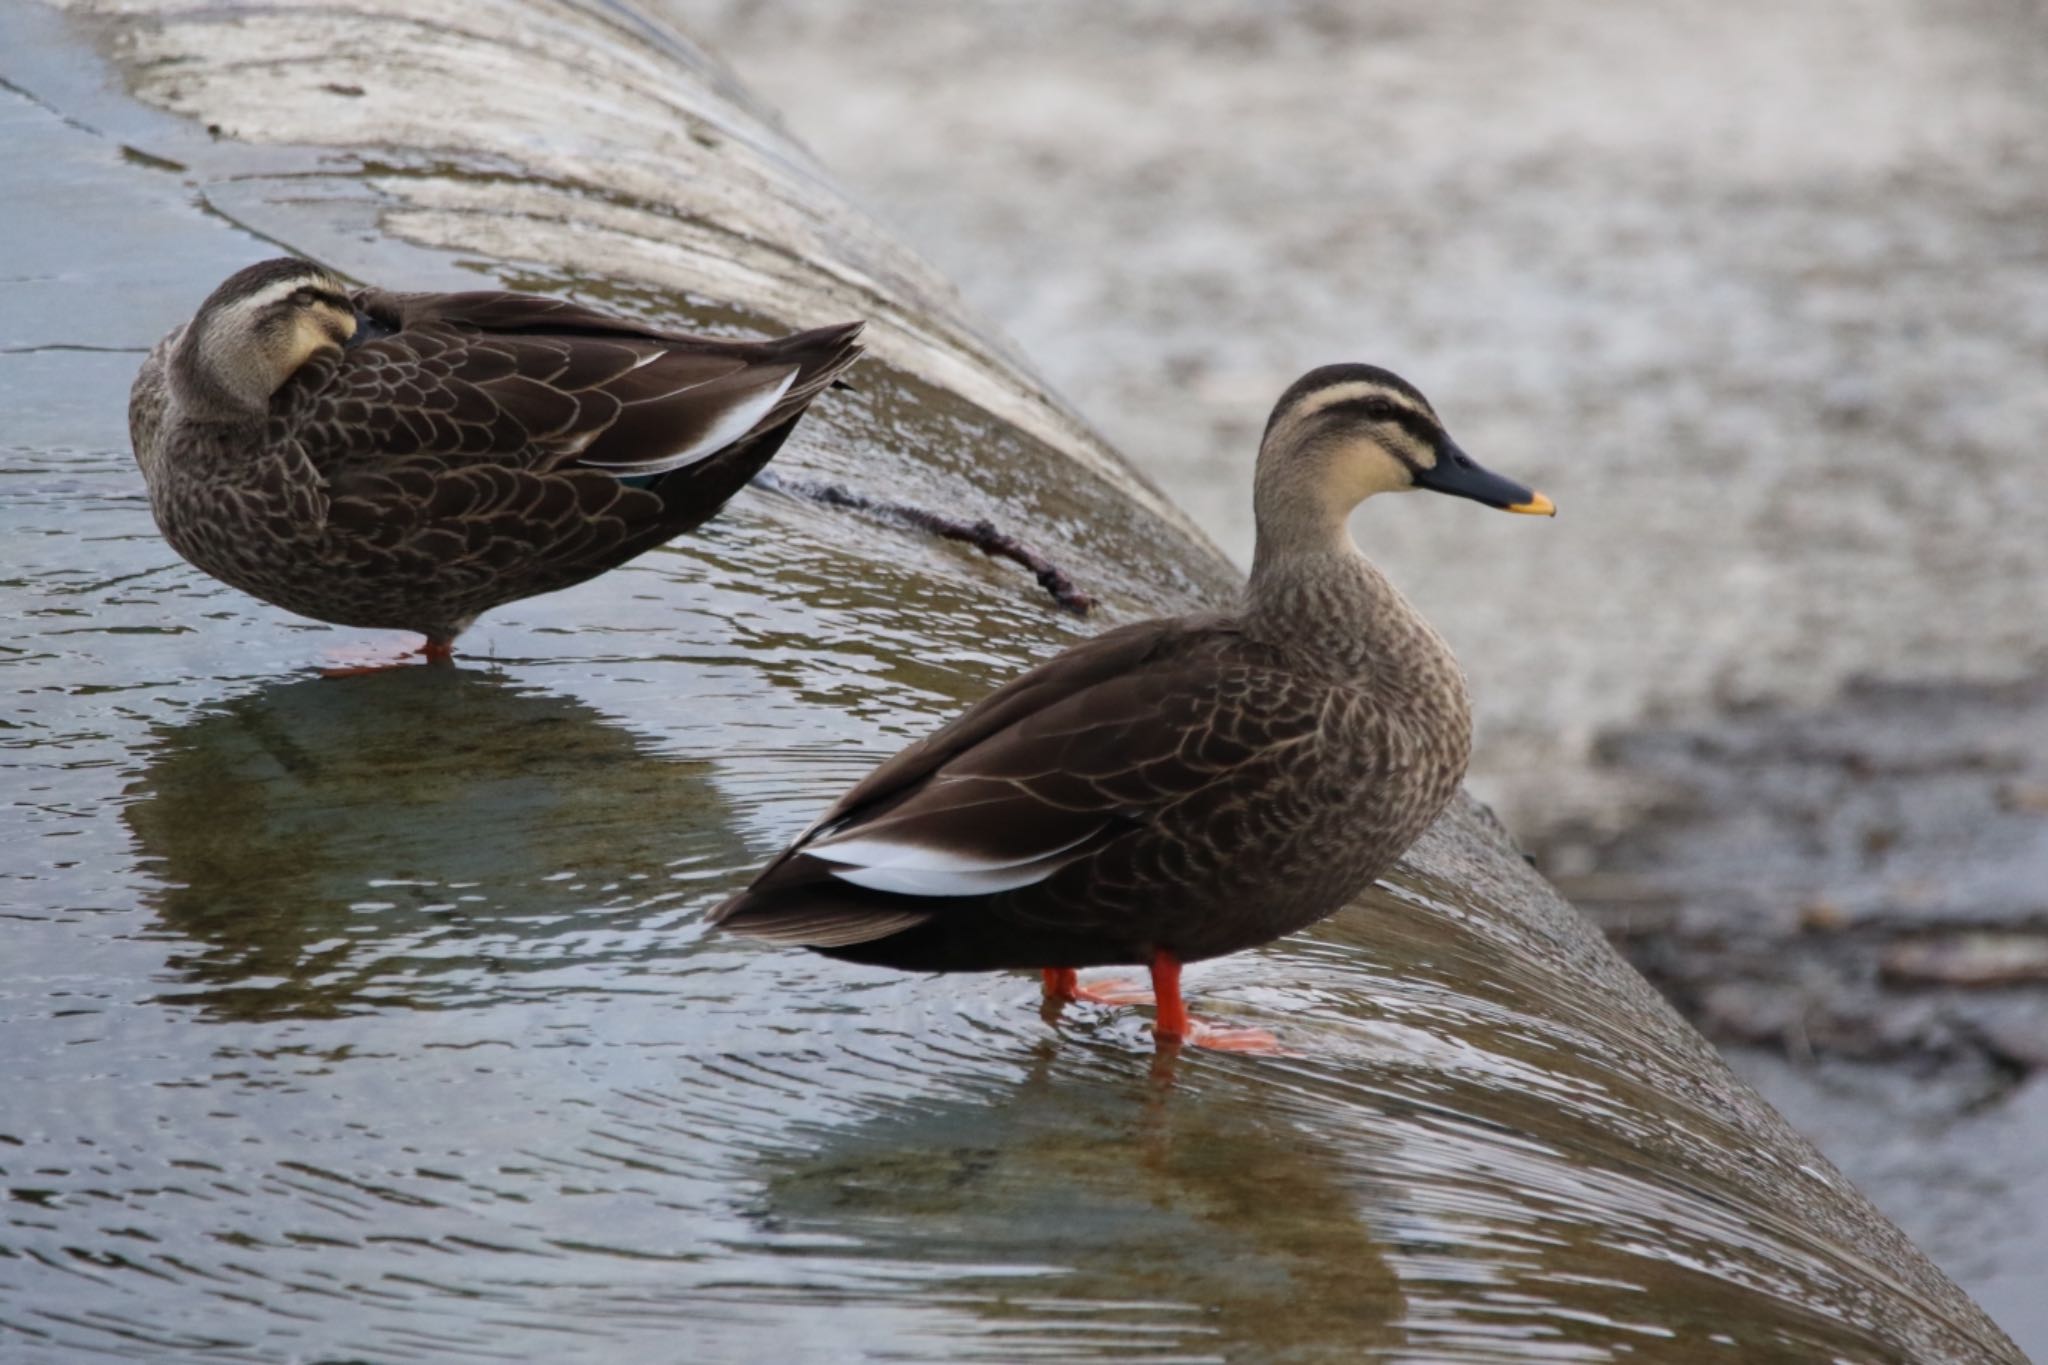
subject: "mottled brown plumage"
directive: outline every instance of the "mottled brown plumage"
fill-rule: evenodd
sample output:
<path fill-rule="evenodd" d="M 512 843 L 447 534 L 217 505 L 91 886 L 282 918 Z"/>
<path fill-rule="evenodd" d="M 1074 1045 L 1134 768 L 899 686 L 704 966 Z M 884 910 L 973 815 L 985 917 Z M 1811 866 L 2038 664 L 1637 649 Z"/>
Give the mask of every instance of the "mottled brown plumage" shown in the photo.
<path fill-rule="evenodd" d="M 1425 399 L 1394 375 L 1362 365 L 1315 370 L 1284 394 L 1269 423 L 1256 471 L 1257 555 L 1239 612 L 1148 621 L 1110 631 L 1029 671 L 873 771 L 712 919 L 724 928 L 868 963 L 927 971 L 1046 967 L 1050 989 L 1071 989 L 1071 967 L 1150 963 L 1161 992 L 1161 1034 L 1187 1031 L 1166 1009 L 1179 964 L 1244 949 L 1306 926 L 1336 910 L 1388 867 L 1445 807 L 1465 771 L 1472 725 L 1464 680 L 1446 644 L 1351 543 L 1345 521 L 1358 502 L 1377 492 L 1424 486 L 1523 512 L 1552 511 L 1546 498 L 1476 467 L 1445 434 Z"/>
<path fill-rule="evenodd" d="M 301 614 L 344 625 L 415 630 L 439 653 L 483 610 L 589 579 L 708 520 L 774 455 L 810 402 L 858 357 L 857 322 L 757 343 L 676 334 L 555 299 L 495 291 L 403 294 L 350 288 L 316 265 L 280 259 L 239 271 L 150 353 L 130 395 L 131 434 L 159 527 L 179 554 L 232 586 Z"/>

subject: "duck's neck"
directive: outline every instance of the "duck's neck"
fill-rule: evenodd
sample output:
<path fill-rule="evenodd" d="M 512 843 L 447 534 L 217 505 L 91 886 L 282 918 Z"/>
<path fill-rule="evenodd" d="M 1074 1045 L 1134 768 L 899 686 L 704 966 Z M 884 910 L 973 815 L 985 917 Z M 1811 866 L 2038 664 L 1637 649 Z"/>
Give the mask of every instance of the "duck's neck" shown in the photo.
<path fill-rule="evenodd" d="M 1300 665 L 1338 677 L 1373 680 L 1377 685 L 1410 685 L 1464 698 L 1464 679 L 1446 642 L 1352 542 L 1347 525 L 1350 507 L 1318 498 L 1294 500 L 1262 499 L 1254 564 L 1246 589 L 1244 627 L 1247 633 L 1295 656 Z"/>
<path fill-rule="evenodd" d="M 1348 542 L 1342 548 L 1316 553 L 1290 552 L 1259 555 L 1246 589 L 1244 619 L 1247 632 L 1334 674 L 1347 676 L 1368 671 L 1376 656 L 1383 658 L 1389 645 L 1427 644 L 1434 634 L 1386 577 Z"/>

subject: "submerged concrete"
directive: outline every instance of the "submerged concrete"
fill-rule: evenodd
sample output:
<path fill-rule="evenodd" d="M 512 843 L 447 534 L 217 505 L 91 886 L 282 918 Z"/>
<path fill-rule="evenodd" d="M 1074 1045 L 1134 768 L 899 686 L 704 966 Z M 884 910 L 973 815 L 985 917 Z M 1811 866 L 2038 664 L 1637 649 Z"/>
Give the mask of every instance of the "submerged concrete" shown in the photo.
<path fill-rule="evenodd" d="M 322 632 L 183 571 L 155 538 L 120 444 L 128 349 L 146 345 L 235 261 L 289 247 L 379 282 L 429 288 L 488 278 L 736 332 L 872 316 L 876 359 L 809 419 L 778 467 L 998 519 L 1056 555 L 1113 618 L 1227 600 L 1228 565 L 757 114 L 712 60 L 644 12 L 604 2 L 208 7 L 94 1 L 0 17 L 9 184 L 54 188 L 9 210 L 41 254 L 5 290 L 6 543 L 22 547 L 8 594 L 14 667 L 9 951 L 1 967 L 0 1166 L 19 1209 L 0 1225 L 0 1345 L 30 1361 L 167 1351 L 179 1358 L 738 1358 L 1189 1358 L 2018 1360 L 1994 1326 L 1769 1108 L 1533 873 L 1480 807 L 1459 805 L 1389 883 L 1308 935 L 1201 969 L 1190 984 L 1212 1009 L 1276 1027 L 1301 1055 L 1270 1060 L 1192 1054 L 1160 1067 L 1132 1011 L 1084 1010 L 1042 1021 L 1024 978 L 905 978 L 701 934 L 701 914 L 865 763 L 1073 632 L 1020 573 L 891 527 L 763 494 L 623 574 L 486 618 L 469 667 L 331 682 L 293 675 Z"/>

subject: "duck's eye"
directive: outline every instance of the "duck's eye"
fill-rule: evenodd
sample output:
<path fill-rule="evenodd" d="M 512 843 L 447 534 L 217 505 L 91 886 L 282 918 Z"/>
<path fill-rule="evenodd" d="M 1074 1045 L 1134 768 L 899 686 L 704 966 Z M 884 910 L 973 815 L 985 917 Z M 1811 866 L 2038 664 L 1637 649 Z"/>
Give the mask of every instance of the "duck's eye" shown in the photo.
<path fill-rule="evenodd" d="M 317 301 L 318 296 L 316 291 L 309 287 L 296 290 L 292 296 L 292 300 L 295 305 L 302 307 L 310 307 Z"/>

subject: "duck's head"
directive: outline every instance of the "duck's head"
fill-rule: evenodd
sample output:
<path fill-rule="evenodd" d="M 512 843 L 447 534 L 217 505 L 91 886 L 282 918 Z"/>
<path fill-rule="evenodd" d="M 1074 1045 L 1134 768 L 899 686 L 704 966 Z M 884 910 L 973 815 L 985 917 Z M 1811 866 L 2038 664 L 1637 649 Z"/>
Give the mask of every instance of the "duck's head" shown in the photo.
<path fill-rule="evenodd" d="M 272 395 L 310 358 L 325 348 L 343 346 L 353 337 L 357 324 L 347 285 L 326 269 L 307 261 L 282 257 L 250 266 L 229 277 L 205 300 L 180 338 L 171 362 L 171 377 L 180 401 L 206 414 L 224 417 L 255 415 L 267 410 Z"/>
<path fill-rule="evenodd" d="M 1283 394 L 1270 417 L 1260 450 L 1256 491 L 1259 516 L 1284 515 L 1282 507 L 1313 511 L 1340 524 L 1361 501 L 1378 493 L 1424 489 L 1455 495 L 1515 513 L 1555 515 L 1555 505 L 1544 495 L 1477 465 L 1450 437 L 1428 401 L 1414 387 L 1389 371 L 1360 363 L 1320 367 L 1299 379 Z"/>

